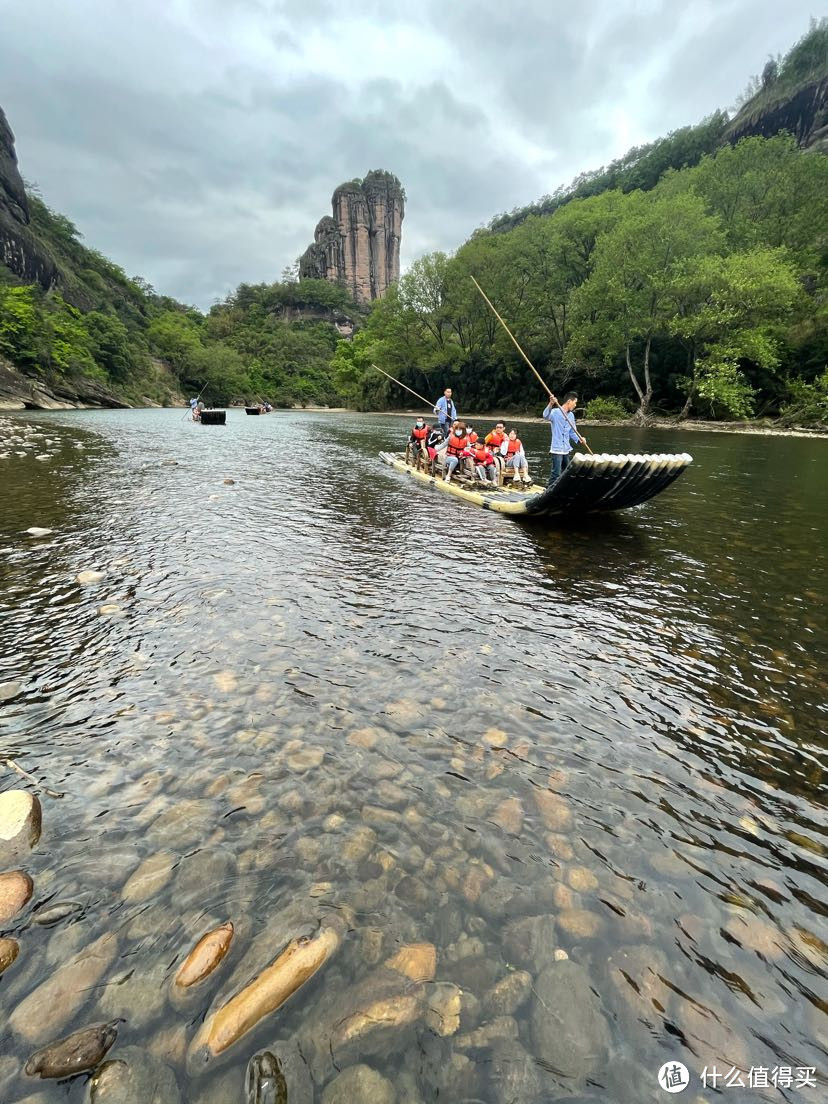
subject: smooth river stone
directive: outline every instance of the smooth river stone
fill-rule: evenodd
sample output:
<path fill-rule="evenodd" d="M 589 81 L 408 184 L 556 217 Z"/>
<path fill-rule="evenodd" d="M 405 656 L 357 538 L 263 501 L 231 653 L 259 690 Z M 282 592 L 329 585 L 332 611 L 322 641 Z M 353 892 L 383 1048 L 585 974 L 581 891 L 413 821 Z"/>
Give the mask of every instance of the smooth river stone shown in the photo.
<path fill-rule="evenodd" d="M 293 1041 L 274 1044 L 268 1050 L 253 1056 L 248 1064 L 245 1082 L 247 1095 L 245 1104 L 314 1104 L 315 1095 L 313 1082 L 306 1062 L 297 1044 Z"/>
<path fill-rule="evenodd" d="M 504 926 L 502 938 L 510 964 L 517 964 L 537 972 L 555 961 L 554 952 L 557 946 L 555 918 L 549 914 L 512 920 Z"/>
<path fill-rule="evenodd" d="M 482 1005 L 486 1013 L 492 1016 L 513 1015 L 525 1002 L 529 998 L 532 987 L 532 976 L 528 971 L 520 970 L 509 974 L 498 982 L 483 995 Z"/>
<path fill-rule="evenodd" d="M 14 789 L 0 794 L 0 862 L 29 850 L 38 842 L 41 833 L 42 813 L 39 798 L 25 790 Z"/>
<path fill-rule="evenodd" d="M 437 957 L 436 948 L 432 943 L 408 944 L 400 948 L 397 953 L 387 960 L 386 966 L 401 973 L 414 982 L 432 981 L 436 973 Z"/>
<path fill-rule="evenodd" d="M 102 580 L 105 576 L 105 572 L 94 570 L 86 570 L 77 574 L 76 579 L 77 583 L 82 586 L 94 584 Z"/>
<path fill-rule="evenodd" d="M 131 902 L 142 902 L 156 895 L 166 885 L 170 878 L 177 858 L 171 852 L 161 851 L 144 860 L 138 868 L 129 878 L 123 888 L 122 895 L 125 900 Z"/>
<path fill-rule="evenodd" d="M 17 958 L 19 951 L 19 944 L 14 938 L 0 938 L 0 975 L 2 975 L 5 971 Z"/>
<path fill-rule="evenodd" d="M 87 1086 L 86 1104 L 180 1104 L 181 1099 L 175 1075 L 168 1066 L 154 1058 L 144 1049 L 133 1046 L 117 1050 L 117 1058 L 106 1062 L 97 1070 Z"/>
<path fill-rule="evenodd" d="M 77 902 L 58 902 L 37 911 L 31 918 L 34 923 L 47 928 L 55 925 L 64 919 L 82 910 L 83 906 Z"/>
<path fill-rule="evenodd" d="M 51 1043 L 34 1053 L 26 1063 L 25 1072 L 28 1076 L 39 1076 L 44 1079 L 66 1077 L 97 1067 L 117 1038 L 117 1028 L 115 1023 L 93 1025 L 73 1033 L 62 1039 Z"/>
<path fill-rule="evenodd" d="M 32 526 L 26 530 L 27 535 L 37 538 L 40 538 L 48 536 L 52 534 L 53 530 L 48 528 Z"/>
<path fill-rule="evenodd" d="M 520 800 L 516 795 L 502 801 L 491 816 L 491 820 L 509 834 L 519 836 L 522 830 L 524 815 L 523 808 Z"/>
<path fill-rule="evenodd" d="M 31 1044 L 40 1044 L 57 1033 L 72 1020 L 93 994 L 94 989 L 109 968 L 117 953 L 117 940 L 114 934 L 106 933 L 80 952 L 37 987 L 15 1008 L 8 1021 L 14 1032 Z"/>
<path fill-rule="evenodd" d="M 0 684 L 0 704 L 5 703 L 14 699 L 22 692 L 23 684 L 19 682 L 7 681 Z"/>
<path fill-rule="evenodd" d="M 602 934 L 605 925 L 601 917 L 587 910 L 578 908 L 561 911 L 557 916 L 557 923 L 560 930 L 573 939 L 593 939 Z"/>
<path fill-rule="evenodd" d="M 571 828 L 573 819 L 572 812 L 567 801 L 558 795 L 547 790 L 535 790 L 534 799 L 540 815 L 547 829 L 553 832 L 561 832 Z"/>
<path fill-rule="evenodd" d="M 582 1082 L 596 1074 L 600 1081 L 609 1043 L 609 1028 L 593 989 L 591 977 L 584 967 L 572 961 L 563 961 L 544 969 L 536 979 L 530 1015 L 535 1057 L 567 1077 Z"/>
<path fill-rule="evenodd" d="M 359 1064 L 344 1070 L 327 1085 L 322 1095 L 322 1104 L 395 1104 L 396 1094 L 392 1084 L 374 1069 L 364 1064 Z"/>
<path fill-rule="evenodd" d="M 296 772 L 302 772 L 319 767 L 323 761 L 325 753 L 323 749 L 319 747 L 308 746 L 296 750 L 287 755 L 286 761 L 289 768 Z"/>
<path fill-rule="evenodd" d="M 144 973 L 137 969 L 125 978 L 111 981 L 100 989 L 99 1007 L 101 1014 L 112 1020 L 123 1019 L 129 1026 L 131 1030 L 143 1032 L 160 1017 L 165 1008 L 167 983 L 164 976 L 164 971 L 155 966 L 155 972 Z"/>
<path fill-rule="evenodd" d="M 291 941 L 276 959 L 239 992 L 224 1004 L 208 1015 L 201 1028 L 195 1036 L 188 1051 L 187 1068 L 191 1076 L 201 1074 L 211 1061 L 228 1050 L 264 1018 L 277 1010 L 318 971 L 339 948 L 341 940 L 339 932 L 332 927 L 323 927 L 313 936 L 302 936 Z"/>
<path fill-rule="evenodd" d="M 599 883 L 598 879 L 588 868 L 580 866 L 570 868 L 567 874 L 567 882 L 572 889 L 578 892 L 589 892 L 598 888 Z"/>
<path fill-rule="evenodd" d="M 34 884 L 30 876 L 23 871 L 18 870 L 0 874 L 0 921 L 10 920 L 18 914 L 28 902 L 32 896 Z"/>
<path fill-rule="evenodd" d="M 190 952 L 175 975 L 174 986 L 185 989 L 197 984 L 212 973 L 228 952 L 234 935 L 234 926 L 230 921 L 202 936 Z"/>
<path fill-rule="evenodd" d="M 459 987 L 449 982 L 442 982 L 430 987 L 427 996 L 427 1002 L 424 1019 L 427 1026 L 438 1036 L 445 1037 L 454 1035 L 459 1030 L 461 1014 L 463 1010 L 463 992 Z"/>

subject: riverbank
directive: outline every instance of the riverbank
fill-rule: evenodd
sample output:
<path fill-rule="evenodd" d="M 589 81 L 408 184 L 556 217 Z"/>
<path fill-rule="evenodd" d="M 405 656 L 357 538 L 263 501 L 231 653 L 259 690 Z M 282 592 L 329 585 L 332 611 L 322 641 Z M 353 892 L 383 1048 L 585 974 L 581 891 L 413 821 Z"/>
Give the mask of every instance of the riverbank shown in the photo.
<path fill-rule="evenodd" d="M 780 427 L 764 422 L 720 422 L 696 420 L 679 420 L 664 418 L 648 420 L 644 427 L 632 419 L 606 420 L 593 420 L 578 418 L 578 426 L 584 428 L 612 428 L 672 430 L 680 429 L 689 431 L 748 434 L 779 437 L 799 437 L 828 439 L 828 429 L 813 429 L 806 427 Z M 500 421 L 522 424 L 535 423 L 541 420 L 538 416 L 527 414 L 507 414 L 495 413 L 469 415 L 467 420 L 477 424 Z M 407 419 L 420 417 L 420 411 L 394 411 L 374 412 Z"/>

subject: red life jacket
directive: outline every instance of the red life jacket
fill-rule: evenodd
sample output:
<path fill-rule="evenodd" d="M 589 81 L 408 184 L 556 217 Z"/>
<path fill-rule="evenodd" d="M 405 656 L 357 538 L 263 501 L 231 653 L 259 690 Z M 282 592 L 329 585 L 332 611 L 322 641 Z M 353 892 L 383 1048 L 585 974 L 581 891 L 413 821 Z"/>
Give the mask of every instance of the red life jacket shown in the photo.
<path fill-rule="evenodd" d="M 425 441 L 430 431 L 430 427 L 428 425 L 424 425 L 421 429 L 415 426 L 412 430 L 411 435 L 414 438 L 419 441 Z"/>
<path fill-rule="evenodd" d="M 507 449 L 507 456 L 510 456 L 522 450 L 522 443 L 517 437 L 514 441 L 510 439 L 508 440 Z"/>
<path fill-rule="evenodd" d="M 499 433 L 495 430 L 494 430 L 486 436 L 485 443 L 496 449 L 499 449 L 505 437 L 505 433 Z"/>
<path fill-rule="evenodd" d="M 467 446 L 467 436 L 464 432 L 461 437 L 456 436 L 455 432 L 451 432 L 447 449 L 448 454 L 452 456 L 461 457 L 465 451 Z"/>
<path fill-rule="evenodd" d="M 472 450 L 472 455 L 476 464 L 488 465 L 494 463 L 494 458 L 488 448 L 483 444 L 477 444 Z"/>
<path fill-rule="evenodd" d="M 479 438 L 477 432 L 473 431 L 467 435 L 469 444 L 472 445 L 476 444 Z"/>

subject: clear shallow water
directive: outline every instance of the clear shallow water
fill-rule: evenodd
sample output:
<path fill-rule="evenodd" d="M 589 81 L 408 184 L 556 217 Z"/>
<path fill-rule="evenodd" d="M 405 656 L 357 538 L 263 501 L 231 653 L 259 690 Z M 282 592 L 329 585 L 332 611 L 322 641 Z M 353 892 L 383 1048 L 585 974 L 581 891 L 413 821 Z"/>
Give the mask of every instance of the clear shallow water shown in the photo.
<path fill-rule="evenodd" d="M 823 1086 L 828 1075 L 825 763 L 825 441 L 592 429 L 595 451 L 690 451 L 697 461 L 677 484 L 645 507 L 580 528 L 531 529 L 428 492 L 379 464 L 376 454 L 404 439 L 406 422 L 383 416 L 229 413 L 226 428 L 193 426 L 172 411 L 74 413 L 8 420 L 42 429 L 55 443 L 0 460 L 0 678 L 23 681 L 22 695 L 1 709 L 0 750 L 65 797 L 44 800 L 44 836 L 24 864 L 36 884 L 31 906 L 1 933 L 20 939 L 20 957 L 0 980 L 4 1015 L 78 951 L 108 931 L 117 934 L 117 956 L 81 1007 L 52 1037 L 97 1020 L 124 1018 L 111 1058 L 137 1044 L 173 1068 L 182 1101 L 242 1100 L 246 1059 L 275 1040 L 298 1040 L 321 1088 L 338 1070 L 363 1060 L 392 1080 L 400 1100 L 663 1100 L 655 1072 L 672 1058 L 690 1067 L 816 1067 Z M 279 951 L 280 916 L 288 906 L 311 922 L 335 914 L 349 929 L 339 952 L 309 984 L 203 1077 L 190 1077 L 182 1053 L 217 994 L 231 991 L 237 962 L 228 959 L 184 1013 L 167 1002 L 168 981 L 198 936 L 229 917 L 237 924 L 237 959 L 252 945 L 262 967 Z M 357 1005 L 402 943 L 435 944 L 436 980 L 411 991 L 422 1006 L 413 1022 L 369 1033 L 355 1046 L 331 1053 L 326 1014 L 354 994 Z M 583 967 L 594 995 L 560 990 L 575 1028 L 586 1004 L 601 1052 L 564 1070 L 540 1023 L 556 952 Z M 0 1100 L 18 1101 L 38 1089 L 17 1070 L 33 1048 L 7 1029 L 0 1039 Z M 441 1037 L 426 1010 L 452 989 L 462 990 L 459 1030 Z M 524 970 L 532 978 L 526 1001 L 504 1012 L 491 988 Z M 161 851 L 161 875 L 140 900 L 125 885 L 141 862 Z M 534 473 L 546 476 L 546 426 L 520 427 Z M 49 929 L 32 923 L 38 908 L 70 900 L 81 908 Z M 46 1099 L 83 1101 L 86 1078 L 43 1087 Z M 816 1099 L 823 1090 L 791 1086 L 786 1099 Z M 105 571 L 99 584 L 79 586 L 78 571 Z M 21 532 L 33 524 L 55 530 L 34 542 Z M 10 771 L 0 778 L 3 789 L 27 784 Z"/>

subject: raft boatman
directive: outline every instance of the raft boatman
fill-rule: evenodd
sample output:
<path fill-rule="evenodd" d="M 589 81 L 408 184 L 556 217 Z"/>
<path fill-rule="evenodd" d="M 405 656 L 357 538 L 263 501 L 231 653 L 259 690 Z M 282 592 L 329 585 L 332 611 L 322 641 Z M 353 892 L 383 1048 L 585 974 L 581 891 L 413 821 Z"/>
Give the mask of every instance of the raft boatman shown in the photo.
<path fill-rule="evenodd" d="M 438 399 L 433 411 L 437 417 L 440 425 L 444 433 L 445 437 L 449 436 L 452 424 L 457 420 L 457 411 L 452 399 L 452 389 L 448 386 L 444 392 L 443 396 Z"/>
<path fill-rule="evenodd" d="M 552 458 L 552 463 L 548 485 L 551 487 L 562 474 L 570 463 L 573 445 L 586 444 L 586 439 L 578 433 L 573 412 L 577 405 L 578 395 L 571 391 L 565 395 L 563 403 L 559 404 L 554 395 L 550 391 L 550 401 L 542 415 L 551 425 L 551 440 L 550 451 Z"/>

